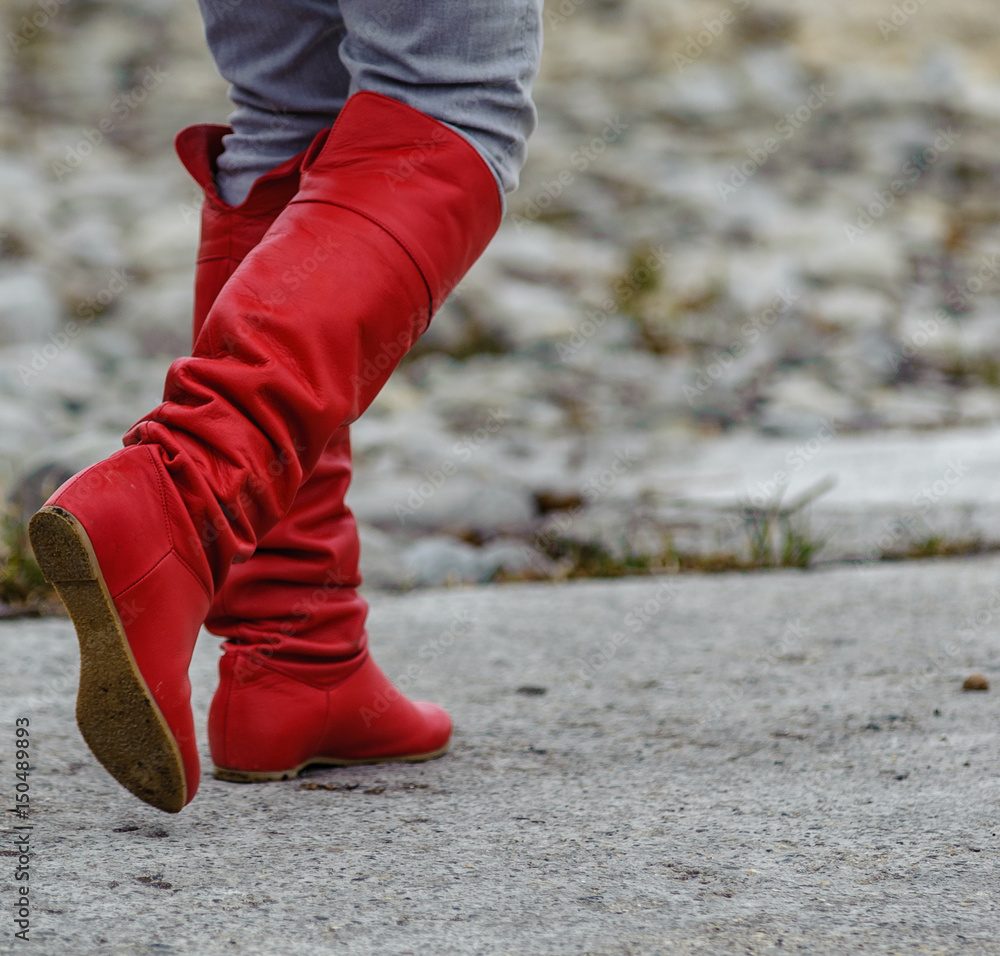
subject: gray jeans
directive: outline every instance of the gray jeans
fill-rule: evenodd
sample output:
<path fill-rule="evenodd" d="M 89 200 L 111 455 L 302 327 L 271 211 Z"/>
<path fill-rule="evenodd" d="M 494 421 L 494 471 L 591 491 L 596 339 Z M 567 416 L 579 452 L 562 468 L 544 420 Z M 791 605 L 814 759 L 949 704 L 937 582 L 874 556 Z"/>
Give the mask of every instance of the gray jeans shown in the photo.
<path fill-rule="evenodd" d="M 199 0 L 209 46 L 221 74 L 231 84 L 230 97 L 236 107 L 229 120 L 235 132 L 226 137 L 216 183 L 225 202 L 240 203 L 258 177 L 307 147 L 317 132 L 332 124 L 348 96 L 360 91 L 380 91 L 453 127 L 476 147 L 496 175 L 501 194 L 516 188 L 528 138 L 537 123 L 530 92 L 540 60 L 542 0 Z"/>

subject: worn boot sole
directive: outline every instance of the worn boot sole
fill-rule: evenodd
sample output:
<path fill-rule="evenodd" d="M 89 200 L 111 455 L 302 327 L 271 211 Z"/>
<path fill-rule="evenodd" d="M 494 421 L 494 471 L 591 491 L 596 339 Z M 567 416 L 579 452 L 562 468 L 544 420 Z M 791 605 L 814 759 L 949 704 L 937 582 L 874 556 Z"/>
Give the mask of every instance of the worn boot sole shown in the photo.
<path fill-rule="evenodd" d="M 81 670 L 76 712 L 79 730 L 96 758 L 119 783 L 143 801 L 166 812 L 179 812 L 186 803 L 187 786 L 180 749 L 134 660 L 119 614 L 110 595 L 86 530 L 68 510 L 48 505 L 34 515 L 28 527 L 32 548 L 46 580 L 53 584 L 75 626 L 80 646 Z"/>
<path fill-rule="evenodd" d="M 450 743 L 430 753 L 403 756 L 352 760 L 322 757 L 310 758 L 297 766 L 283 771 L 267 771 L 253 772 L 214 767 L 214 777 L 222 780 L 241 783 L 254 783 L 295 779 L 306 767 L 319 765 L 344 767 L 394 763 L 411 763 L 428 761 L 444 755 L 449 749 Z"/>

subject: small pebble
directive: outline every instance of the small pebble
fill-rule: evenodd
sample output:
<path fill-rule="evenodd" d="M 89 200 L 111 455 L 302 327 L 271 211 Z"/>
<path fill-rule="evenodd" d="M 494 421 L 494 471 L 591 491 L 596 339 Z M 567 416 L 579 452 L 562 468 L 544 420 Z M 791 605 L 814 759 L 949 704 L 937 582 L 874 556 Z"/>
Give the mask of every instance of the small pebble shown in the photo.
<path fill-rule="evenodd" d="M 525 696 L 541 696 L 547 694 L 547 688 L 545 687 L 534 685 L 522 685 L 515 690 L 517 694 Z"/>
<path fill-rule="evenodd" d="M 988 680 L 984 675 L 976 673 L 969 676 L 964 681 L 962 686 L 964 691 L 986 691 L 990 688 Z"/>

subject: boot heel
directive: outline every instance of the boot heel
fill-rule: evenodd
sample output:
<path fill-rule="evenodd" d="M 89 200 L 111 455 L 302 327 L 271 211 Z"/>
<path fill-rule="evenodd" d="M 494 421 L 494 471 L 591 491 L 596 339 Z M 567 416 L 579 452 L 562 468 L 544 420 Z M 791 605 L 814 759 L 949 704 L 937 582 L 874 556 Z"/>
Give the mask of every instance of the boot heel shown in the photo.
<path fill-rule="evenodd" d="M 81 669 L 76 714 L 81 733 L 96 758 L 115 779 L 139 798 L 164 811 L 177 812 L 185 805 L 187 786 L 179 748 L 136 665 L 121 620 L 106 585 L 87 532 L 73 514 L 56 506 L 45 506 L 29 522 L 29 535 L 35 556 L 46 579 L 54 585 L 73 622 L 80 645 Z"/>
<path fill-rule="evenodd" d="M 76 518 L 64 509 L 52 506 L 46 506 L 33 516 L 29 525 L 29 535 L 36 558 L 47 581 L 52 584 L 74 581 L 96 581 L 99 576 L 96 559 L 88 538 Z"/>

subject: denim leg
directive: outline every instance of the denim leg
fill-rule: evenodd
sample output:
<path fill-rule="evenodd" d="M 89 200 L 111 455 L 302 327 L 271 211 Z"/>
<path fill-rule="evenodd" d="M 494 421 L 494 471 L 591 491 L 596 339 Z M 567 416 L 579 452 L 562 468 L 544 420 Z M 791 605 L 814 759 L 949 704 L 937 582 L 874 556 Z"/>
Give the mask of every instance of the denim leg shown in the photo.
<path fill-rule="evenodd" d="M 346 33 L 337 0 L 199 0 L 208 44 L 221 75 L 231 84 L 229 95 L 235 108 L 229 119 L 234 131 L 224 139 L 225 150 L 218 163 L 217 186 L 224 200 L 235 205 L 245 197 L 255 179 L 307 147 L 317 132 L 333 124 L 349 93 L 350 76 L 336 52 Z"/>
<path fill-rule="evenodd" d="M 351 76 L 350 92 L 371 91 L 386 94 L 452 126 L 469 139 L 489 163 L 504 193 L 514 190 L 525 158 L 526 142 L 537 122 L 530 90 L 538 71 L 541 49 L 541 0 L 339 0 L 347 31 L 339 53 Z"/>
<path fill-rule="evenodd" d="M 219 161 L 218 189 L 228 203 L 240 202 L 258 177 L 306 147 L 318 131 L 332 124 L 349 94 L 364 90 L 384 93 L 452 126 L 472 142 L 491 167 L 503 193 L 516 188 L 528 138 L 537 121 L 530 93 L 541 55 L 541 0 L 338 0 L 199 0 L 211 52 L 223 77 L 228 80 L 235 109 L 230 119 L 234 132 L 225 138 L 225 150 Z"/>

